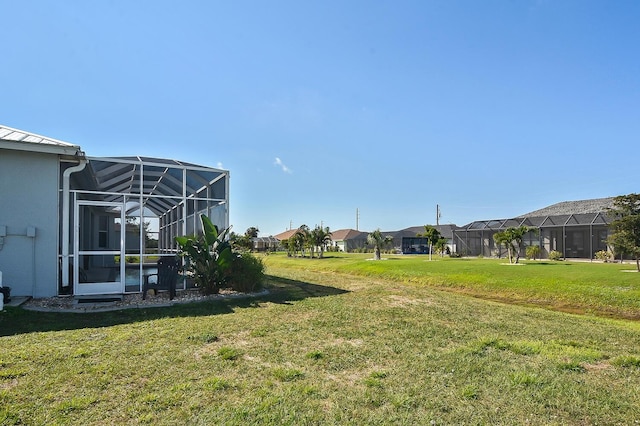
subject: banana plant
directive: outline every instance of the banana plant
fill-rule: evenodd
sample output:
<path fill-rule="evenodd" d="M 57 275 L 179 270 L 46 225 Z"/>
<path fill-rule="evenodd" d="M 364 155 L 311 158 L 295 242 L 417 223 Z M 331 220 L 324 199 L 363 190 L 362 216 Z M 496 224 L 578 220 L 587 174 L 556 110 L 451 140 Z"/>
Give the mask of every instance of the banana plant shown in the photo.
<path fill-rule="evenodd" d="M 200 215 L 203 233 L 199 235 L 174 237 L 178 247 L 178 255 L 185 260 L 185 269 L 192 273 L 196 285 L 206 294 L 213 294 L 218 293 L 220 288 L 226 283 L 227 273 L 232 263 L 233 255 L 228 237 L 231 227 L 225 229 L 219 232 L 217 228 L 205 214 Z"/>

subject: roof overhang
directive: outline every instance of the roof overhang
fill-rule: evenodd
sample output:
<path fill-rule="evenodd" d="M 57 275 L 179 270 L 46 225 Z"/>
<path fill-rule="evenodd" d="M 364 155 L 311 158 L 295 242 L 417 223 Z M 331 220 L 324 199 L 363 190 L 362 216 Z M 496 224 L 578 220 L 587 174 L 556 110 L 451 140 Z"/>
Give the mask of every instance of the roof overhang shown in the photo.
<path fill-rule="evenodd" d="M 83 155 L 80 146 L 47 137 L 32 133 L 0 125 L 0 149 L 33 152 L 49 154 L 74 156 Z"/>

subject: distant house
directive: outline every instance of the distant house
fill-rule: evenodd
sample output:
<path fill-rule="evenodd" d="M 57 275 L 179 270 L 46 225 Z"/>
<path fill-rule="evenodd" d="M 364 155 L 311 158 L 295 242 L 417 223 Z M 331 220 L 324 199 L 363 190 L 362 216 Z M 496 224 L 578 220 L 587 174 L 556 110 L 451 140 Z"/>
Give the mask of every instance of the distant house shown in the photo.
<path fill-rule="evenodd" d="M 454 231 L 454 239 L 460 254 L 474 256 L 501 256 L 504 249 L 495 245 L 492 235 L 509 227 L 529 226 L 537 230 L 526 235 L 524 242 L 525 246 L 535 245 L 541 247 L 541 257 L 547 257 L 550 251 L 555 250 L 561 252 L 567 258 L 593 258 L 596 251 L 607 250 L 608 226 L 611 220 L 606 211 L 613 206 L 614 197 L 607 198 L 562 202 L 523 215 L 515 218 L 478 221 L 473 222 Z"/>
<path fill-rule="evenodd" d="M 253 250 L 260 252 L 267 251 L 275 251 L 279 249 L 281 245 L 280 240 L 273 236 L 266 237 L 255 237 L 251 239 L 252 245 Z"/>
<path fill-rule="evenodd" d="M 346 252 L 349 252 L 361 249 L 367 246 L 367 240 L 368 232 L 362 232 L 352 229 L 339 229 L 341 230 L 331 231 L 331 241 L 330 246 L 335 250 Z M 290 229 L 274 236 L 279 241 L 281 246 L 285 246 L 287 241 L 298 232 L 298 229 Z"/>
<path fill-rule="evenodd" d="M 291 229 L 275 235 L 274 238 L 275 238 L 283 244 L 294 235 L 299 230 L 297 229 Z"/>
<path fill-rule="evenodd" d="M 393 246 L 404 254 L 428 254 L 429 246 L 426 238 L 416 236 L 425 232 L 425 226 L 413 226 L 399 231 L 382 233 L 393 237 Z M 450 252 L 455 252 L 456 246 L 453 238 L 454 232 L 458 227 L 452 224 L 444 224 L 442 225 L 430 225 L 436 228 L 442 237 L 447 240 L 447 246 Z"/>
<path fill-rule="evenodd" d="M 365 248 L 367 245 L 367 239 L 368 233 L 352 229 L 339 229 L 341 230 L 332 231 L 331 235 L 332 241 L 332 246 L 339 251 L 350 252 Z"/>
<path fill-rule="evenodd" d="M 155 265 L 158 257 L 176 255 L 175 236 L 193 234 L 200 229 L 199 214 L 205 214 L 220 228 L 228 228 L 229 171 L 167 159 L 144 157 L 87 157 L 79 146 L 47 137 L 0 125 L 0 269 L 3 273 L 3 284 L 12 287 L 12 296 L 48 297 L 62 294 L 85 295 L 134 293 L 141 291 L 147 269 Z M 121 259 L 136 259 L 129 264 Z"/>

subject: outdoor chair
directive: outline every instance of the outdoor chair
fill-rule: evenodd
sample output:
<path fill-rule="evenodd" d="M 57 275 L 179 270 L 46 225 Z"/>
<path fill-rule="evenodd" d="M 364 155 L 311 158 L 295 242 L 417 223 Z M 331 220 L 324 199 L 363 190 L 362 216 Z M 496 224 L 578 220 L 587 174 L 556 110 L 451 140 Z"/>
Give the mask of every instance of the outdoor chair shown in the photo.
<path fill-rule="evenodd" d="M 2 283 L 2 271 L 0 271 L 0 291 L 3 295 L 4 297 L 3 301 L 6 302 L 10 302 L 11 300 L 10 294 L 11 288 L 9 287 L 4 287 Z"/>
<path fill-rule="evenodd" d="M 178 272 L 180 267 L 178 258 L 161 257 L 158 261 L 157 266 L 158 272 L 154 274 L 144 275 L 143 294 L 142 298 L 146 299 L 147 290 L 154 290 L 154 295 L 160 290 L 168 290 L 170 299 L 171 300 L 176 296 L 176 285 L 178 276 Z M 151 278 L 155 276 L 155 280 Z"/>

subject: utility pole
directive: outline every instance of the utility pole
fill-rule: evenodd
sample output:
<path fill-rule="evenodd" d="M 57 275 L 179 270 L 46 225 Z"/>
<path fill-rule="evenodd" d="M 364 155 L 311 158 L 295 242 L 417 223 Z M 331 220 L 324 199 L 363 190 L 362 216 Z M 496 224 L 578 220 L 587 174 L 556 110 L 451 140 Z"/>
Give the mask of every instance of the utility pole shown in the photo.
<path fill-rule="evenodd" d="M 356 231 L 360 230 L 359 229 L 359 219 L 360 213 L 359 215 L 359 210 L 357 207 L 356 212 Z"/>
<path fill-rule="evenodd" d="M 438 203 L 436 206 L 436 223 L 437 227 L 439 224 L 439 220 L 441 216 L 440 208 Z"/>

